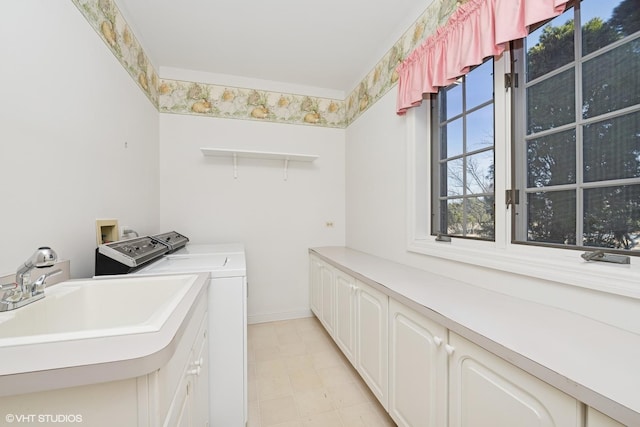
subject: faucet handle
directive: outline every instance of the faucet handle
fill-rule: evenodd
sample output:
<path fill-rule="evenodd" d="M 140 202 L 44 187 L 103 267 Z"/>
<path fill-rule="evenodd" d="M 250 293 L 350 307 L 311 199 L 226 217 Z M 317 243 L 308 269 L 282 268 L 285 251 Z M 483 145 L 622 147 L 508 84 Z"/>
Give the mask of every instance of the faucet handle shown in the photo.
<path fill-rule="evenodd" d="M 39 294 L 44 292 L 46 279 L 50 277 L 58 274 L 62 272 L 61 268 L 51 271 L 41 275 L 32 285 L 31 290 L 33 295 Z"/>
<path fill-rule="evenodd" d="M 18 284 L 15 282 L 11 282 L 13 283 L 0 284 L 0 291 L 7 290 L 11 290 L 16 289 L 18 288 Z"/>

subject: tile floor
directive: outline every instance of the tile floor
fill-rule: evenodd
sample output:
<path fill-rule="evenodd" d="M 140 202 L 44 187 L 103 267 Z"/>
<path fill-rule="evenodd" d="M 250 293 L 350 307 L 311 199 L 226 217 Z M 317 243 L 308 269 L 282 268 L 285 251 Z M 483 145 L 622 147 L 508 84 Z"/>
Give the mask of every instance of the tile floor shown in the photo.
<path fill-rule="evenodd" d="M 248 427 L 394 427 L 395 425 L 352 366 L 335 344 L 316 318 L 312 317 L 292 320 L 248 325 L 248 372 L 249 416 Z"/>

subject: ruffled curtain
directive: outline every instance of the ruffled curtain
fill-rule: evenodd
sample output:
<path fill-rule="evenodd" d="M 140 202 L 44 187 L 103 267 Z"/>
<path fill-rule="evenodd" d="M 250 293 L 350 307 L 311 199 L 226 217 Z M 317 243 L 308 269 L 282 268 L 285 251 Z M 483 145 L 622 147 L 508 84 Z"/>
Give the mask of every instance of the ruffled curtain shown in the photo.
<path fill-rule="evenodd" d="M 470 0 L 455 11 L 446 24 L 441 27 L 410 54 L 397 68 L 399 76 L 397 106 L 397 114 L 404 114 L 408 108 L 420 105 L 425 93 L 437 93 L 439 87 L 448 86 L 461 76 L 468 73 L 472 66 L 481 64 L 484 58 L 499 55 L 504 51 L 509 41 L 525 37 L 528 33 L 529 26 L 559 15 L 564 11 L 568 0 Z"/>

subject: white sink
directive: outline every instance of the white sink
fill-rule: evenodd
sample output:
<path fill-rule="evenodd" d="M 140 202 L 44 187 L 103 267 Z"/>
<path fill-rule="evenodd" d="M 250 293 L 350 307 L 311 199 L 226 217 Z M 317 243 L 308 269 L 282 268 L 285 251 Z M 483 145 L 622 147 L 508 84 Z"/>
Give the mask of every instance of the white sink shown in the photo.
<path fill-rule="evenodd" d="M 156 359 L 175 341 L 181 330 L 181 326 L 206 288 L 207 274 L 183 274 L 160 276 L 116 276 L 92 279 L 66 281 L 46 289 L 44 298 L 14 311 L 0 312 L 0 376 L 38 371 L 128 361 L 142 361 L 151 357 Z"/>
<path fill-rule="evenodd" d="M 4 344 L 10 343 L 59 340 L 72 337 L 77 338 L 81 336 L 102 336 L 120 333 L 122 328 L 127 328 L 127 333 L 157 330 L 171 313 L 197 278 L 193 275 L 181 276 L 141 277 L 63 282 L 46 290 L 45 298 L 18 309 L 0 314 L 0 348 Z"/>

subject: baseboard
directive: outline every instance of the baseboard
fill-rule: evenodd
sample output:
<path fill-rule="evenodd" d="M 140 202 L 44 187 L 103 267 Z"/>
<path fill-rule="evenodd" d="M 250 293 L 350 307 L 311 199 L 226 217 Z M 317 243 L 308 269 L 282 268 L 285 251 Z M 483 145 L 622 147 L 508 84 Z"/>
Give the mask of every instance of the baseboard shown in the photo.
<path fill-rule="evenodd" d="M 313 315 L 312 311 L 309 309 L 295 311 L 276 313 L 263 314 L 249 315 L 247 321 L 248 319 L 248 324 L 253 324 L 293 319 L 300 318 L 312 317 Z"/>

